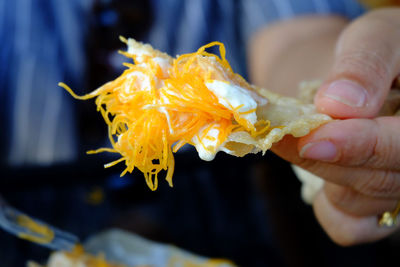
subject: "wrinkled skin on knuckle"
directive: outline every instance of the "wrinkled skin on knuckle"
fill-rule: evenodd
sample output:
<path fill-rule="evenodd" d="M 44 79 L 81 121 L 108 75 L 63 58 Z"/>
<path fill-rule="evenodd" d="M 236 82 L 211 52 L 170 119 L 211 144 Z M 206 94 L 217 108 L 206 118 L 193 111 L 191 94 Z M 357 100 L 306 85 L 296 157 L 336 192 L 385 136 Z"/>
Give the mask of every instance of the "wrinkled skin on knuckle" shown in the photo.
<path fill-rule="evenodd" d="M 378 124 L 373 120 L 370 121 L 374 124 L 372 126 L 371 124 L 373 134 L 368 133 L 366 134 L 370 134 L 369 137 L 369 144 L 370 150 L 369 148 L 368 153 L 365 153 L 363 157 L 364 159 L 362 163 L 358 166 L 368 166 L 375 165 L 376 167 L 383 166 L 384 162 L 382 162 L 381 157 L 380 148 L 382 144 L 381 145 L 380 139 L 378 136 L 379 132 L 380 131 L 375 129 L 379 129 L 379 124 Z"/>
<path fill-rule="evenodd" d="M 400 148 L 399 139 L 396 129 L 400 129 L 400 121 L 399 117 L 380 117 L 372 120 L 363 120 L 369 123 L 359 130 L 355 128 L 353 132 L 357 133 L 356 139 L 350 141 L 354 144 L 346 144 L 345 154 L 353 155 L 352 151 L 358 151 L 353 165 L 354 166 L 384 170 L 400 171 L 400 157 L 397 155 Z M 363 140 L 360 143 L 356 140 Z M 355 150 L 352 148 L 354 147 L 358 148 Z"/>
<path fill-rule="evenodd" d="M 394 148 L 392 146 L 388 146 L 384 143 L 387 143 L 387 140 L 383 140 L 379 138 L 376 138 L 372 153 L 369 154 L 366 158 L 364 165 L 367 166 L 374 166 L 374 168 L 380 169 L 384 169 L 385 167 L 391 160 L 390 155 L 392 154 L 391 150 Z"/>
<path fill-rule="evenodd" d="M 400 129 L 400 121 L 399 117 L 380 117 L 375 120 L 377 126 L 376 131 L 379 133 L 384 133 L 386 134 L 377 135 L 376 142 L 373 155 L 370 160 L 375 163 L 376 168 L 382 168 L 390 169 L 394 171 L 400 171 L 400 157 L 398 153 L 400 148 L 399 140 L 399 136 L 397 130 Z"/>
<path fill-rule="evenodd" d="M 344 137 L 345 141 L 341 141 L 338 145 L 340 147 L 340 151 L 339 156 L 337 162 L 343 165 L 352 166 L 360 166 L 364 167 L 370 161 L 375 157 L 376 145 L 377 140 L 373 125 L 370 126 L 372 127 L 371 131 L 366 131 L 365 124 L 366 120 L 351 120 L 351 126 L 346 132 L 347 136 L 351 135 L 351 138 Z"/>
<path fill-rule="evenodd" d="M 324 186 L 325 193 L 327 197 L 332 204 L 340 209 L 341 209 L 347 204 L 349 200 L 351 200 L 355 199 L 355 193 L 349 188 L 341 186 L 331 184 Z"/>
<path fill-rule="evenodd" d="M 387 79 L 390 74 L 390 67 L 384 58 L 380 54 L 375 51 L 373 51 L 368 47 L 361 47 L 354 51 L 350 51 L 346 53 L 341 55 L 337 60 L 335 64 L 339 70 L 339 71 L 339 75 L 343 75 L 350 79 L 353 79 L 357 81 L 362 85 L 366 87 L 373 86 L 376 88 L 380 83 L 383 80 Z M 364 80 L 369 77 L 374 77 L 373 80 L 377 79 L 374 84 L 364 84 Z M 385 45 L 382 44 L 382 48 L 380 49 L 384 49 Z M 343 73 L 340 72 L 341 69 L 343 69 Z"/>
<path fill-rule="evenodd" d="M 353 187 L 358 191 L 366 195 L 373 197 L 384 197 L 395 198 L 400 196 L 400 186 L 399 179 L 400 179 L 399 175 L 390 171 L 385 171 L 377 172 L 371 171 L 373 174 L 369 177 L 361 178 L 357 179 L 357 184 Z"/>
<path fill-rule="evenodd" d="M 336 179 L 331 175 L 333 170 L 330 164 L 318 162 L 319 161 L 303 159 L 299 157 L 299 160 L 297 165 L 304 169 L 325 180 L 334 182 Z M 343 173 L 339 173 L 340 176 Z"/>

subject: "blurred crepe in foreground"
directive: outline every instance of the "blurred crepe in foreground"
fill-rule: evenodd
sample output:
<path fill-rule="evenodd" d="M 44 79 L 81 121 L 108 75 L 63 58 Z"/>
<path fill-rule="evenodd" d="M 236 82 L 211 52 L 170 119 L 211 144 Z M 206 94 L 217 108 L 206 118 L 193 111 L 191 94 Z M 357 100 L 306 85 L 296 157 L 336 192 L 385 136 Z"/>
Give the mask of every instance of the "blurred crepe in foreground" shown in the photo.
<path fill-rule="evenodd" d="M 196 255 L 171 245 L 151 241 L 132 233 L 116 229 L 111 229 L 93 236 L 84 244 L 85 252 L 82 247 L 77 247 L 74 251 L 70 252 L 58 251 L 51 254 L 45 266 L 33 262 L 29 262 L 26 267 L 232 267 L 237 266 L 230 261 L 223 259 L 212 259 Z"/>

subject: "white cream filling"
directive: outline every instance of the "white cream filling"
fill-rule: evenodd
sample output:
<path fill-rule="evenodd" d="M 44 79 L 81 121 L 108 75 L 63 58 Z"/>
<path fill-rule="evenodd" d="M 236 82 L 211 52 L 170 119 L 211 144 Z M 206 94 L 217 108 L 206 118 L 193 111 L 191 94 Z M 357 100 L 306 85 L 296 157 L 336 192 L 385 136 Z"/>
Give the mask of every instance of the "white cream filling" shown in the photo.
<path fill-rule="evenodd" d="M 230 109 L 238 108 L 238 111 L 244 113 L 253 110 L 254 111 L 239 116 L 254 124 L 257 122 L 257 116 L 255 111 L 257 107 L 258 105 L 263 105 L 267 104 L 267 100 L 241 87 L 224 81 L 213 80 L 206 83 L 207 88 L 217 96 L 219 103 Z M 218 145 L 218 134 L 219 136 L 218 124 L 215 124 L 203 138 L 199 139 L 202 134 L 202 130 L 206 129 L 210 124 L 204 126 L 200 133 L 192 139 L 200 158 L 207 161 L 210 161 L 214 159 L 216 154 L 220 151 L 225 151 L 226 153 L 230 153 L 230 151 L 224 147 L 224 143 Z M 206 137 L 211 137 L 211 140 Z"/>
<path fill-rule="evenodd" d="M 151 55 L 149 51 L 145 49 L 140 47 L 140 46 L 133 44 L 132 43 L 131 39 L 129 39 L 128 42 L 128 48 L 127 52 L 136 56 L 136 61 L 139 61 L 134 63 L 139 63 L 143 61 L 143 56 L 151 56 Z"/>
<path fill-rule="evenodd" d="M 169 61 L 167 59 L 159 57 L 156 57 L 152 59 L 153 61 L 154 62 L 159 65 L 162 70 L 163 76 L 165 76 L 165 77 L 169 75 L 168 71 L 171 67 L 171 65 Z"/>
<path fill-rule="evenodd" d="M 201 159 L 207 161 L 212 161 L 215 157 L 216 153 L 220 151 L 219 149 L 218 142 L 218 136 L 220 132 L 217 128 L 221 126 L 217 123 L 213 123 L 213 125 L 209 131 L 200 140 L 200 136 L 204 135 L 203 134 L 203 131 L 211 125 L 209 124 L 205 125 L 199 132 L 198 135 L 194 136 L 192 139 L 192 141 Z"/>
<path fill-rule="evenodd" d="M 224 81 L 213 80 L 205 83 L 208 89 L 216 95 L 218 99 L 220 104 L 232 110 L 237 108 L 241 106 L 238 110 L 240 114 L 240 112 L 247 112 L 251 110 L 255 111 L 249 113 L 238 115 L 253 124 L 257 123 L 257 116 L 255 110 L 257 108 L 257 103 L 248 90 L 236 85 L 234 85 Z"/>
<path fill-rule="evenodd" d="M 257 116 L 255 111 L 258 105 L 263 105 L 267 104 L 267 100 L 257 95 L 257 94 L 239 86 L 225 81 L 211 80 L 204 83 L 210 91 L 216 95 L 220 104 L 231 110 L 236 109 L 239 111 L 239 116 L 253 124 L 257 123 Z M 215 123 L 205 136 L 200 139 L 203 130 L 210 126 L 209 124 L 204 126 L 195 137 L 191 139 L 201 159 L 208 161 L 213 160 L 218 152 L 221 151 L 230 152 L 224 147 L 224 143 L 218 145 L 218 138 L 219 132 L 217 123 Z M 135 46 L 128 45 L 128 53 L 136 55 L 137 62 L 142 64 L 142 55 L 151 55 L 146 49 L 141 49 Z M 151 60 L 161 67 L 164 76 L 168 77 L 168 70 L 171 66 L 170 62 L 166 59 L 160 57 L 156 57 Z M 150 81 L 148 76 L 142 73 L 140 78 L 139 76 L 137 80 L 141 80 L 139 86 L 142 88 L 150 88 Z M 165 107 L 158 107 L 159 111 L 165 114 L 171 132 L 172 132 L 171 121 L 168 111 Z M 160 81 L 156 80 L 157 89 L 161 88 L 164 84 L 162 80 Z M 162 96 L 160 102 L 165 104 L 170 102 L 165 96 Z M 127 95 L 129 95 L 129 89 L 125 88 Z"/>
<path fill-rule="evenodd" d="M 131 73 L 127 74 L 127 79 L 131 79 L 134 80 L 135 83 L 133 87 L 128 83 L 125 84 L 125 86 L 124 91 L 128 94 L 132 93 L 132 89 L 135 88 L 141 88 L 141 90 L 148 91 L 150 90 L 151 86 L 150 78 L 145 74 L 142 72 L 138 71 L 134 71 Z"/>

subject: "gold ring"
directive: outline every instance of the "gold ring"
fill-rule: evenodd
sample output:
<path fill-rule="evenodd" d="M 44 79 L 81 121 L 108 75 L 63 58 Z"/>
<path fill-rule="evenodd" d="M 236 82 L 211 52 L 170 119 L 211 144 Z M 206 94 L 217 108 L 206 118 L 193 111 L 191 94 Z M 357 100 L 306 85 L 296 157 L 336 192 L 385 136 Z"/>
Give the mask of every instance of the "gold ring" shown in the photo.
<path fill-rule="evenodd" d="M 387 211 L 378 217 L 378 225 L 381 227 L 392 227 L 398 225 L 398 224 L 400 221 L 398 217 L 398 216 L 400 212 L 400 201 L 399 201 L 394 211 Z"/>

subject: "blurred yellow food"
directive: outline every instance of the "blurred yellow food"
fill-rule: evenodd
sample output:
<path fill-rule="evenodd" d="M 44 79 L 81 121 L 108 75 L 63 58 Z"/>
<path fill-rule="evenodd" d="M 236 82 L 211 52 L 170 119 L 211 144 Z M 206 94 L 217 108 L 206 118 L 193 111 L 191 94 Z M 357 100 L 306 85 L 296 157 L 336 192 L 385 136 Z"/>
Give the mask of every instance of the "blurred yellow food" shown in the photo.
<path fill-rule="evenodd" d="M 17 221 L 20 226 L 25 228 L 28 229 L 36 235 L 32 235 L 27 233 L 22 233 L 22 232 L 18 234 L 18 237 L 28 240 L 32 242 L 35 242 L 40 244 L 49 243 L 53 240 L 54 236 L 54 234 L 53 230 L 52 230 L 46 226 L 36 222 L 27 216 L 25 215 L 20 215 L 17 217 Z"/>

